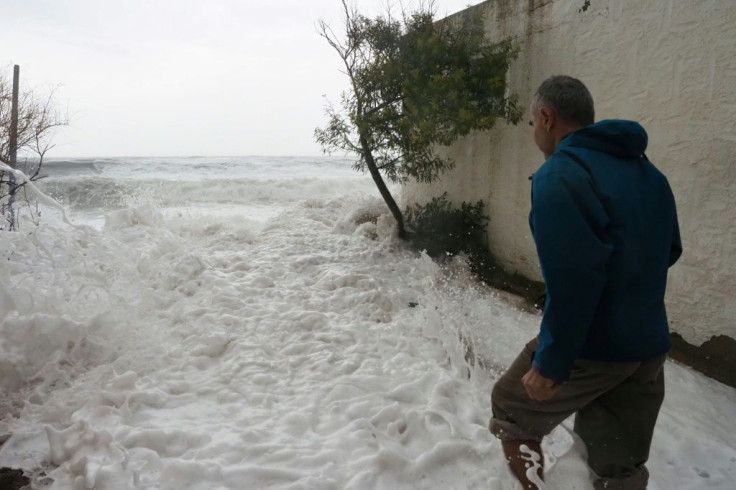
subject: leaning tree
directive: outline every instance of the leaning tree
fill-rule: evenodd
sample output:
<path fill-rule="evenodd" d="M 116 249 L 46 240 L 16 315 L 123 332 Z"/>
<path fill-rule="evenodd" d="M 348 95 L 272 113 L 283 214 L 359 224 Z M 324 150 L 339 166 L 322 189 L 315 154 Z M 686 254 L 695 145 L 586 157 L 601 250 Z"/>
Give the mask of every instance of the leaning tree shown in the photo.
<path fill-rule="evenodd" d="M 344 16 L 344 32 L 338 34 L 324 21 L 318 22 L 318 32 L 341 58 L 351 87 L 342 94 L 340 108 L 330 104 L 326 108 L 328 123 L 314 132 L 325 153 L 340 151 L 358 156 L 353 168 L 360 171 L 368 171 L 398 224 L 398 233 L 401 238 L 408 238 L 403 216 L 384 180 L 399 184 L 411 179 L 421 182 L 432 182 L 454 165 L 453 160 L 436 152 L 438 146 L 445 146 L 474 130 L 490 129 L 499 117 L 515 124 L 522 118 L 516 96 L 509 94 L 506 81 L 507 69 L 517 53 L 510 40 L 492 42 L 485 37 L 483 20 L 479 11 L 473 9 L 436 22 L 434 2 L 423 3 L 413 13 L 403 10 L 395 17 L 391 11 L 372 19 L 362 15 L 346 0 L 342 0 Z"/>
<path fill-rule="evenodd" d="M 0 229 L 17 229 L 16 197 L 24 190 L 27 181 L 16 179 L 12 168 L 18 168 L 18 161 L 13 161 L 16 154 L 23 156 L 23 168 L 28 179 L 32 181 L 39 179 L 44 157 L 54 146 L 52 139 L 54 129 L 68 124 L 68 117 L 56 108 L 53 88 L 44 94 L 32 89 L 19 90 L 17 104 L 17 129 L 14 149 L 11 144 L 13 93 L 12 79 L 0 73 L 0 164 L 0 207 L 1 221 Z"/>

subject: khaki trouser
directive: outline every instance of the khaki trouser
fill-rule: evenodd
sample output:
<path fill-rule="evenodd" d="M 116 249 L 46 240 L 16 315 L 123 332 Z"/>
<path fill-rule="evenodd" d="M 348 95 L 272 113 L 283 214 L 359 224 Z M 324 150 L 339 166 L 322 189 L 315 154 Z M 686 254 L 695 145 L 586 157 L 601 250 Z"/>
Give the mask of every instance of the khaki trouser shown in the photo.
<path fill-rule="evenodd" d="M 528 440 L 539 441 L 570 415 L 576 413 L 574 429 L 587 448 L 589 466 L 596 476 L 595 489 L 618 490 L 641 490 L 646 488 L 648 475 L 645 464 L 648 458 L 654 426 L 664 397 L 664 355 L 642 362 L 604 362 L 581 360 L 575 362 L 570 378 L 552 399 L 542 402 L 534 401 L 528 397 L 521 379 L 531 367 L 533 353 L 539 342 L 535 339 L 528 344 L 502 377 L 495 384 L 492 395 L 492 417 L 489 428 L 496 437 L 503 440 Z"/>

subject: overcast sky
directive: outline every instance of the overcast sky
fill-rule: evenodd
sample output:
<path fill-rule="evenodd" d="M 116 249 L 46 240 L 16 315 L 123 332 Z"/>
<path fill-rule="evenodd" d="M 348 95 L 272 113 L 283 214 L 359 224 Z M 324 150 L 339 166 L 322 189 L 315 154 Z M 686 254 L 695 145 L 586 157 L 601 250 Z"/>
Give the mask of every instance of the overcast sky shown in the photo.
<path fill-rule="evenodd" d="M 324 96 L 337 103 L 346 83 L 337 54 L 316 34 L 316 20 L 323 19 L 338 27 L 341 20 L 341 1 L 337 0 L 3 0 L 0 28 L 0 67 L 12 78 L 12 64 L 21 65 L 21 84 L 43 90 L 56 85 L 59 105 L 69 110 L 72 125 L 58 132 L 52 156 L 319 155 L 320 149 L 313 139 L 313 129 L 324 122 Z M 438 18 L 482 1 L 478 0 L 437 0 Z M 386 4 L 383 0 L 356 0 L 360 12 L 374 16 Z"/>

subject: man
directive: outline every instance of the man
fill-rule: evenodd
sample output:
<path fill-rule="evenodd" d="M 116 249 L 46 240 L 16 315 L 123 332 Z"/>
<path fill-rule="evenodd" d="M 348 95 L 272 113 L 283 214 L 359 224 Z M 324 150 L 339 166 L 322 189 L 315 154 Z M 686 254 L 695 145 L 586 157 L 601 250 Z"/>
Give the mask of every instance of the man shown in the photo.
<path fill-rule="evenodd" d="M 530 464 L 529 450 L 541 454 L 540 441 L 569 415 L 576 414 L 574 430 L 585 444 L 596 490 L 645 490 L 649 476 L 646 467 L 653 430 L 664 395 L 663 362 L 670 345 L 664 298 L 668 267 L 674 264 L 682 252 L 674 199 L 667 180 L 646 158 L 647 133 L 636 121 L 606 120 L 595 123 L 592 95 L 579 80 L 566 76 L 554 76 L 540 84 L 530 111 L 535 141 L 547 160 L 533 176 L 530 224 L 547 290 L 546 303 L 538 337 L 530 342 L 493 388 L 490 430 L 499 438 L 512 471 L 526 489 L 536 489 L 539 476 Z"/>

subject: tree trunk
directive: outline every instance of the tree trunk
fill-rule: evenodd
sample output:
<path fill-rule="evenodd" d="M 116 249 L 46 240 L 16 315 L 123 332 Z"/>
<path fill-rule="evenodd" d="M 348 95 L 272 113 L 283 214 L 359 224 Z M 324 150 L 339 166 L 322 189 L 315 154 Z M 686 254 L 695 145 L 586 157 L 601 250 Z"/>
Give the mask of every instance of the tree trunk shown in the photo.
<path fill-rule="evenodd" d="M 407 236 L 404 224 L 403 215 L 386 185 L 378 169 L 366 139 L 362 136 L 359 137 L 365 160 L 370 173 L 379 191 L 392 214 L 397 221 L 398 235 L 402 240 L 406 240 Z"/>

